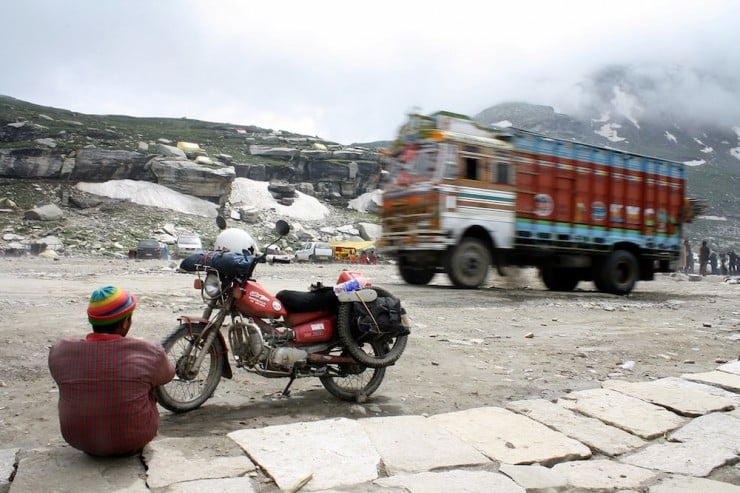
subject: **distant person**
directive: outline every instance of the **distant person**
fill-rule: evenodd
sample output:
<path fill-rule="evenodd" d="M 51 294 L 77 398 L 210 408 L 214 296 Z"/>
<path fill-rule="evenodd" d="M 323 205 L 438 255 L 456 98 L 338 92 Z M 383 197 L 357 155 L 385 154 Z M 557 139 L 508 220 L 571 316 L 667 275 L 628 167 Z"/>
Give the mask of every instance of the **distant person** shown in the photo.
<path fill-rule="evenodd" d="M 723 252 L 719 254 L 719 273 L 722 275 L 728 275 L 727 254 Z"/>
<path fill-rule="evenodd" d="M 699 259 L 700 265 L 699 272 L 701 276 L 706 276 L 707 267 L 708 261 L 709 263 L 710 250 L 707 244 L 707 240 L 703 240 L 700 248 L 699 255 Z"/>
<path fill-rule="evenodd" d="M 733 251 L 735 250 L 731 250 L 728 254 L 729 264 L 729 273 L 730 275 L 734 275 L 738 274 L 738 255 Z"/>
<path fill-rule="evenodd" d="M 714 275 L 718 275 L 719 273 L 718 262 L 718 257 L 716 252 L 711 252 L 709 258 L 709 263 L 711 267 L 711 274 Z"/>
<path fill-rule="evenodd" d="M 132 324 L 132 315 L 137 303 L 134 296 L 114 286 L 104 286 L 92 293 L 87 311 L 88 319 L 94 330 L 83 338 L 73 337 L 60 339 L 51 348 L 48 359 L 50 372 L 59 388 L 59 419 L 62 436 L 73 447 L 95 456 L 125 456 L 137 453 L 156 436 L 159 423 L 159 414 L 153 391 L 154 387 L 167 383 L 174 377 L 175 370 L 160 344 L 126 336 Z"/>
<path fill-rule="evenodd" d="M 683 271 L 687 274 L 693 273 L 693 255 L 689 240 L 687 238 L 684 242 L 684 246 L 683 250 L 684 260 Z"/>

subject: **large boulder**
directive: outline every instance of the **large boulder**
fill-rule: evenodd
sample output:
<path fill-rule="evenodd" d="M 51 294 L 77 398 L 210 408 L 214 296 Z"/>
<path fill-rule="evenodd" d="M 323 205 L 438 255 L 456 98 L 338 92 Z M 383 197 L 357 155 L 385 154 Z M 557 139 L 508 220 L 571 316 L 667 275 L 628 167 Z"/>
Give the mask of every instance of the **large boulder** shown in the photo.
<path fill-rule="evenodd" d="M 138 152 L 122 150 L 103 150 L 91 148 L 86 148 L 78 151 L 76 157 L 74 167 L 71 172 L 70 179 L 77 181 L 96 182 L 125 179 L 145 181 L 156 181 L 154 175 L 148 165 L 151 156 Z"/>
<path fill-rule="evenodd" d="M 42 206 L 36 207 L 24 213 L 24 218 L 29 220 L 50 221 L 55 221 L 63 219 L 63 211 L 57 206 L 53 204 L 48 204 Z"/>
<path fill-rule="evenodd" d="M 156 176 L 155 182 L 181 193 L 204 199 L 222 205 L 227 201 L 231 192 L 231 184 L 235 177 L 234 167 L 215 167 L 203 165 L 187 160 L 156 157 L 149 162 L 152 173 Z"/>
<path fill-rule="evenodd" d="M 18 148 L 16 149 L 0 149 L 0 177 L 17 178 L 44 178 L 55 179 L 59 178 L 61 173 L 64 162 L 62 156 L 57 152 L 42 149 L 24 148 Z"/>

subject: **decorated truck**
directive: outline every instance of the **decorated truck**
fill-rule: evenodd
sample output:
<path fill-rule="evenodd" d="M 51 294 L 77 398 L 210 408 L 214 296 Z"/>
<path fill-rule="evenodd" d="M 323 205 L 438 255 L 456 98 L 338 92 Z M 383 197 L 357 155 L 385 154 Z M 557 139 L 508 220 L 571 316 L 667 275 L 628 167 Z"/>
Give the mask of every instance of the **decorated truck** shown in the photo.
<path fill-rule="evenodd" d="M 392 180 L 383 193 L 381 253 L 396 261 L 401 277 L 409 284 L 427 285 L 437 273 L 445 273 L 456 288 L 477 288 L 484 284 L 492 266 L 505 276 L 506 266 L 537 267 L 546 288 L 556 291 L 572 291 L 580 281 L 592 281 L 599 291 L 622 295 L 630 293 L 638 280 L 652 280 L 655 273 L 675 271 L 681 253 L 682 227 L 697 211 L 697 203 L 687 198 L 684 164 L 550 137 L 512 127 L 502 128 L 482 125 L 463 115 L 440 111 L 430 115 L 411 114 L 384 158 Z"/>

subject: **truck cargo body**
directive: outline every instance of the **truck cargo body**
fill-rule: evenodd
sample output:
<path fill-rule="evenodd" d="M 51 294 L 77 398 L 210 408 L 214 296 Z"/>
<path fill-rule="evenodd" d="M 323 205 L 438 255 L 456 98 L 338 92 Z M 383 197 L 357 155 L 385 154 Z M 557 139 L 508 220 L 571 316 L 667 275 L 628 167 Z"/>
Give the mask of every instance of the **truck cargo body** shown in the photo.
<path fill-rule="evenodd" d="M 599 290 L 620 294 L 630 293 L 636 281 L 653 279 L 653 273 L 672 271 L 680 255 L 682 217 L 685 205 L 685 177 L 684 164 L 553 138 L 518 129 L 497 129 L 482 127 L 463 116 L 442 112 L 429 116 L 414 115 L 401 131 L 391 160 L 396 166 L 395 184 L 384 192 L 381 251 L 397 260 L 402 277 L 411 284 L 427 284 L 438 271 L 446 273 L 456 287 L 475 288 L 484 282 L 490 265 L 496 265 L 502 274 L 506 265 L 538 267 L 548 288 L 556 290 L 573 290 L 579 281 L 593 281 Z"/>

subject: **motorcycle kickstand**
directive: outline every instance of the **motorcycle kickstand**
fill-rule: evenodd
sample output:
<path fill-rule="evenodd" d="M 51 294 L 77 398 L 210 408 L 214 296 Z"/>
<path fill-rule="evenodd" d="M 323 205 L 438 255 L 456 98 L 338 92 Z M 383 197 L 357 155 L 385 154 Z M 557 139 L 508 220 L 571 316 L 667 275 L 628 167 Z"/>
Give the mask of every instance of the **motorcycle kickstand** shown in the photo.
<path fill-rule="evenodd" d="M 292 384 L 295 381 L 296 377 L 294 373 L 293 376 L 292 374 L 288 383 L 282 392 L 282 396 L 289 397 L 290 395 L 290 391 L 289 389 Z"/>

